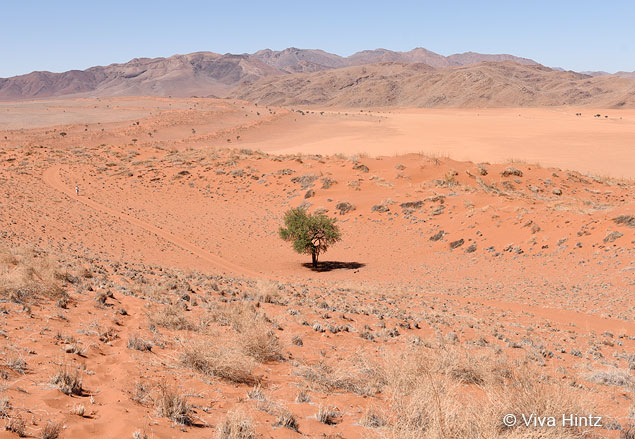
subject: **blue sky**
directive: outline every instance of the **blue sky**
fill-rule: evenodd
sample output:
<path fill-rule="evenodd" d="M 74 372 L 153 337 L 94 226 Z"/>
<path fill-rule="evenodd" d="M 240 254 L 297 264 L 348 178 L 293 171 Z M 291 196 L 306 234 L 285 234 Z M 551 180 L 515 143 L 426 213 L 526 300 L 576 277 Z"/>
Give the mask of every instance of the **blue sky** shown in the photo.
<path fill-rule="evenodd" d="M 222 53 L 244 53 L 266 48 L 278 50 L 288 47 L 319 48 L 342 55 L 348 55 L 363 49 L 385 48 L 393 50 L 409 50 L 415 47 L 423 47 L 444 55 L 468 51 L 487 53 L 509 53 L 534 59 L 543 64 L 577 70 L 635 71 L 635 1 L 486 1 L 321 1 L 317 0 L 275 1 L 134 1 L 104 0 L 100 1 L 2 0 L 0 9 L 0 77 L 7 77 L 37 70 L 61 71 L 125 61 L 137 57 L 153 57 L 207 50 Z"/>

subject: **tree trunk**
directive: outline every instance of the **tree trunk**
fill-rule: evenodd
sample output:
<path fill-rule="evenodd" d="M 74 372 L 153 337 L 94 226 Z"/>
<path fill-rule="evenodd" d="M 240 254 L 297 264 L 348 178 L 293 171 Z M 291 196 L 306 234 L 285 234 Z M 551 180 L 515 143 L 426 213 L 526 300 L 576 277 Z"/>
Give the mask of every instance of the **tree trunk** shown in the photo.
<path fill-rule="evenodd" d="M 312 264 L 313 268 L 317 268 L 317 264 L 318 260 L 317 254 L 314 252 L 312 252 Z"/>

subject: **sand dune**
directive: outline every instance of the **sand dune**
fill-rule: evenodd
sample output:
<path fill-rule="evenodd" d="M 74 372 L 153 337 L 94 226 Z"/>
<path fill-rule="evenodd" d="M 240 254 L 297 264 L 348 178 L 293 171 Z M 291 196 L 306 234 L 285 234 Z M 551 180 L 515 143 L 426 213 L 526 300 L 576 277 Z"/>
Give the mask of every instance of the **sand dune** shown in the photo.
<path fill-rule="evenodd" d="M 0 238 L 0 352 L 0 407 L 1 437 L 34 437 L 166 438 L 253 437 L 288 438 L 480 437 L 517 439 L 537 434 L 534 427 L 501 428 L 501 418 L 520 404 L 545 415 L 551 412 L 601 416 L 605 423 L 591 431 L 598 437 L 618 437 L 632 422 L 635 336 L 634 297 L 635 188 L 632 179 L 633 110 L 521 109 L 292 110 L 231 100 L 128 97 L 7 103 L 0 105 Z M 310 269 L 310 257 L 296 252 L 277 236 L 286 210 L 298 206 L 336 218 L 343 239 L 321 256 L 318 270 Z M 547 439 L 588 439 L 589 429 L 555 427 L 539 432 Z M 514 158 L 539 158 L 543 165 L 497 159 L 513 152 Z M 608 175 L 587 174 L 594 164 Z M 423 152 L 406 152 L 421 142 Z"/>

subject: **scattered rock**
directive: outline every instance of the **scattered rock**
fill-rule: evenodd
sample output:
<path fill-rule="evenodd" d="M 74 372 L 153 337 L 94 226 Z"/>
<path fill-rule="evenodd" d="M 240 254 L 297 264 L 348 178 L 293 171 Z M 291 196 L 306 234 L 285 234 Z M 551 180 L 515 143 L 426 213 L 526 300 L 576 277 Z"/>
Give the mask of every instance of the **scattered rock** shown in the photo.
<path fill-rule="evenodd" d="M 631 215 L 621 215 L 613 219 L 613 220 L 616 224 L 629 226 L 630 227 L 635 227 L 635 216 Z"/>
<path fill-rule="evenodd" d="M 372 206 L 371 211 L 374 212 L 384 213 L 389 211 L 390 209 L 386 206 L 382 204 L 378 205 L 376 205 Z"/>
<path fill-rule="evenodd" d="M 435 234 L 433 235 L 428 239 L 431 241 L 438 241 L 444 237 L 445 233 L 442 229 Z"/>
<path fill-rule="evenodd" d="M 504 170 L 503 170 L 501 174 L 504 177 L 513 176 L 522 177 L 524 173 L 520 170 L 516 168 L 512 167 L 509 167 Z"/>
<path fill-rule="evenodd" d="M 440 206 L 439 206 L 432 211 L 432 215 L 439 215 L 443 213 L 445 208 L 446 207 L 442 205 Z"/>
<path fill-rule="evenodd" d="M 369 172 L 369 168 L 367 166 L 360 163 L 358 163 L 353 166 L 354 171 L 355 170 L 357 170 L 362 172 L 367 173 Z"/>
<path fill-rule="evenodd" d="M 558 196 L 562 195 L 562 190 L 559 188 L 554 188 L 552 191 L 553 194 Z"/>
<path fill-rule="evenodd" d="M 310 198 L 314 196 L 315 196 L 315 191 L 312 189 L 308 189 L 304 196 L 305 199 Z"/>
<path fill-rule="evenodd" d="M 477 246 L 476 243 L 473 243 L 467 247 L 465 251 L 465 253 L 472 253 L 476 251 L 477 250 Z"/>
<path fill-rule="evenodd" d="M 355 206 L 348 202 L 341 202 L 336 205 L 336 209 L 340 211 L 340 215 L 343 215 L 351 211 L 355 210 Z"/>
<path fill-rule="evenodd" d="M 291 183 L 292 182 L 300 184 L 303 189 L 308 189 L 311 185 L 312 187 L 313 182 L 318 179 L 318 175 L 307 174 L 309 175 L 305 175 L 294 177 L 291 179 Z"/>
<path fill-rule="evenodd" d="M 463 245 L 465 241 L 464 240 L 462 237 L 461 239 L 454 241 L 450 243 L 450 247 L 451 249 L 455 249 Z"/>
<path fill-rule="evenodd" d="M 404 209 L 418 209 L 422 207 L 423 205 L 423 201 L 411 201 L 409 202 L 405 202 L 400 204 L 400 207 Z"/>
<path fill-rule="evenodd" d="M 613 231 L 606 236 L 603 241 L 605 244 L 613 242 L 623 236 L 623 234 L 617 231 Z"/>

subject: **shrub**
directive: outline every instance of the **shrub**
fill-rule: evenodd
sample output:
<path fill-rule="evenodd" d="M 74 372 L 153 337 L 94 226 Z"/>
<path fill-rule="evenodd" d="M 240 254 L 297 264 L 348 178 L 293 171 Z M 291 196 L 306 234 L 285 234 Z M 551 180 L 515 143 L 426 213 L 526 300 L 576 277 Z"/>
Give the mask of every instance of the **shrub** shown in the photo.
<path fill-rule="evenodd" d="M 183 351 L 181 358 L 181 363 L 185 366 L 190 368 L 200 373 L 235 383 L 239 383 L 253 385 L 257 384 L 257 380 L 251 373 L 251 364 L 249 360 L 233 349 L 221 346 L 212 345 L 211 343 L 200 342 L 194 345 L 186 347 Z"/>
<path fill-rule="evenodd" d="M 42 429 L 40 433 L 40 439 L 58 439 L 61 429 L 60 424 L 51 422 L 49 421 Z"/>
<path fill-rule="evenodd" d="M 316 417 L 319 422 L 329 425 L 333 425 L 337 423 L 336 420 L 340 415 L 337 410 L 329 406 L 325 407 L 320 405 Z"/>
<path fill-rule="evenodd" d="M 128 348 L 144 352 L 151 351 L 152 347 L 152 343 L 141 338 L 133 334 L 128 340 L 127 346 Z"/>
<path fill-rule="evenodd" d="M 26 425 L 23 419 L 19 415 L 17 416 L 11 417 L 8 421 L 5 426 L 5 430 L 16 434 L 20 437 L 27 437 L 26 429 Z"/>
<path fill-rule="evenodd" d="M 61 392 L 68 395 L 83 395 L 82 381 L 80 373 L 76 368 L 72 370 L 66 365 L 62 364 L 55 375 L 51 379 L 50 383 L 56 385 Z"/>
<path fill-rule="evenodd" d="M 163 307 L 158 311 L 148 314 L 148 317 L 151 325 L 174 330 L 188 330 L 193 329 L 193 326 L 185 316 L 183 308 L 177 305 L 171 305 L 169 306 Z"/>
<path fill-rule="evenodd" d="M 56 264 L 48 257 L 34 250 L 20 249 L 0 249 L 0 297 L 19 303 L 27 303 L 39 298 L 46 298 L 52 300 L 59 300 L 68 297 L 62 286 L 60 281 L 64 278 L 59 272 Z"/>
<path fill-rule="evenodd" d="M 161 385 L 159 388 L 158 394 L 154 402 L 156 409 L 160 416 L 168 418 L 174 422 L 181 425 L 192 425 L 191 413 L 191 409 L 186 399 L 177 389 L 169 387 L 166 385 Z"/>
<path fill-rule="evenodd" d="M 234 410 L 236 411 L 229 412 L 218 426 L 218 439 L 252 439 L 256 437 L 255 433 L 252 426 L 253 420 L 241 412 Z"/>

